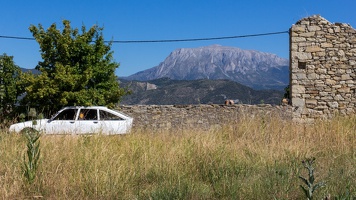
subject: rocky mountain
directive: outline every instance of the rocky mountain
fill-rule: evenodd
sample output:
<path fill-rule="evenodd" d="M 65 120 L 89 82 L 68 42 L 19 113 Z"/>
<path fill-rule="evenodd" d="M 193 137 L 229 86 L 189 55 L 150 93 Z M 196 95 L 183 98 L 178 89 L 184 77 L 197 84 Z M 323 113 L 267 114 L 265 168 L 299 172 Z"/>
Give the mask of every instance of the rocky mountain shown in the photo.
<path fill-rule="evenodd" d="M 208 79 L 192 80 L 174 80 L 167 78 L 158 79 L 149 81 L 138 81 L 120 80 L 120 87 L 126 87 L 133 92 L 131 93 L 133 94 L 123 97 L 121 104 L 132 105 L 136 104 L 157 105 L 189 104 L 223 104 L 225 100 L 229 99 L 234 100 L 235 103 L 254 104 L 264 103 L 273 104 L 280 104 L 282 98 L 283 98 L 284 91 L 272 90 L 255 90 L 253 89 L 230 80 L 212 80 Z"/>
<path fill-rule="evenodd" d="M 216 79 L 228 79 L 253 88 L 256 89 L 277 89 L 281 90 L 287 86 L 289 81 L 289 61 L 276 55 L 252 50 L 243 50 L 238 48 L 221 46 L 219 45 L 213 45 L 211 46 L 196 48 L 184 48 L 175 50 L 161 63 L 157 66 L 137 73 L 126 78 L 129 80 L 137 80 L 144 81 L 157 79 L 165 77 L 176 80 Z"/>

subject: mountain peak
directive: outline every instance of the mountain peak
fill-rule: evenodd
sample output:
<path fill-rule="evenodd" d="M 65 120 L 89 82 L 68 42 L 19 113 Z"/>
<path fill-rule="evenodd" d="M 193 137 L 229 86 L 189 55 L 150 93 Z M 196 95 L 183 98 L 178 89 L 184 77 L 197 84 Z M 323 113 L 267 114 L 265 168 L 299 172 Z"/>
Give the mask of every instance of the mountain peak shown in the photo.
<path fill-rule="evenodd" d="M 274 54 L 256 51 L 254 50 L 244 50 L 234 47 L 228 47 L 215 44 L 209 46 L 194 48 L 181 48 L 174 51 L 161 63 L 157 66 L 152 68 L 135 74 L 128 77 L 131 80 L 139 80 L 143 81 L 156 79 L 164 77 L 168 77 L 172 79 L 180 80 L 209 79 L 228 79 L 258 89 L 284 88 L 288 84 L 289 78 L 289 63 L 287 59 L 281 58 Z"/>

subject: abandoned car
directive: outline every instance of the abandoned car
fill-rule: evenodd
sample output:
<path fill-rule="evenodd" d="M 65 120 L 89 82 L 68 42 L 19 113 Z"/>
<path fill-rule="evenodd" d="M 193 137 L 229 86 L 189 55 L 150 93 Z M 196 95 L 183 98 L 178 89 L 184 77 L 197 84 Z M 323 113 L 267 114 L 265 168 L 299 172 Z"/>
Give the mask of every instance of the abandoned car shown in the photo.
<path fill-rule="evenodd" d="M 50 119 L 44 119 L 22 122 L 14 124 L 10 126 L 10 132 L 20 132 L 25 129 L 33 129 L 45 134 L 92 134 L 96 133 L 106 135 L 118 134 L 122 134 L 129 133 L 131 129 L 134 119 L 120 112 L 113 110 L 107 108 L 102 106 L 82 107 L 72 106 L 74 107 L 66 107 L 62 109 Z"/>

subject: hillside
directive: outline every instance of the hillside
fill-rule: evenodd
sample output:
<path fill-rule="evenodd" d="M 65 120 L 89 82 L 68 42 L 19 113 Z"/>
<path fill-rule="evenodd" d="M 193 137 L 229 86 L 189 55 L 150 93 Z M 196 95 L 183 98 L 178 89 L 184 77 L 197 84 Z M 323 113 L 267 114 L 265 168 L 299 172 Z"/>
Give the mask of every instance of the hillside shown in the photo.
<path fill-rule="evenodd" d="M 136 104 L 153 104 L 158 105 L 181 104 L 223 104 L 226 99 L 231 99 L 235 101 L 235 103 L 254 104 L 258 104 L 262 102 L 270 104 L 279 104 L 283 96 L 284 91 L 268 90 L 255 90 L 253 89 L 230 80 L 211 80 L 207 79 L 193 80 L 172 80 L 168 78 L 159 79 L 148 81 L 133 81 L 121 80 L 120 87 L 128 87 L 132 92 L 132 94 L 123 98 L 121 104 L 133 105 Z"/>
<path fill-rule="evenodd" d="M 27 72 L 31 72 L 33 74 L 38 74 L 41 72 L 35 69 L 32 69 L 20 68 L 22 72 L 27 73 Z"/>

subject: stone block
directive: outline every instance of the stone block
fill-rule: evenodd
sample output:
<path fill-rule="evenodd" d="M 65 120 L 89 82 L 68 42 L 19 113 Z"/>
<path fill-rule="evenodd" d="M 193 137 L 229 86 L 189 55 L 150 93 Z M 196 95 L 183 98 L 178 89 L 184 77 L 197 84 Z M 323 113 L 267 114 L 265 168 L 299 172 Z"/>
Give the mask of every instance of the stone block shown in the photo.
<path fill-rule="evenodd" d="M 324 37 L 328 39 L 333 40 L 337 39 L 338 38 L 334 35 L 325 35 Z"/>
<path fill-rule="evenodd" d="M 335 26 L 334 28 L 334 32 L 337 33 L 339 33 L 341 29 L 340 28 L 339 26 Z"/>
<path fill-rule="evenodd" d="M 345 87 L 337 89 L 338 92 L 343 93 L 349 93 L 351 91 L 349 87 Z"/>
<path fill-rule="evenodd" d="M 321 75 L 325 75 L 327 73 L 327 69 L 323 68 L 319 68 L 315 70 L 315 72 Z"/>
<path fill-rule="evenodd" d="M 328 102 L 328 106 L 331 108 L 338 108 L 339 104 L 339 103 L 335 101 L 333 102 Z"/>
<path fill-rule="evenodd" d="M 306 73 L 295 73 L 293 74 L 292 75 L 292 79 L 295 80 L 295 79 L 300 80 L 305 80 L 306 78 Z"/>
<path fill-rule="evenodd" d="M 292 51 L 292 57 L 297 58 L 299 60 L 305 60 L 312 59 L 312 57 L 311 53 L 305 52 L 295 52 L 293 53 Z"/>
<path fill-rule="evenodd" d="M 316 31 L 316 35 L 320 37 L 320 36 L 324 36 L 326 33 L 323 31 Z"/>
<path fill-rule="evenodd" d="M 316 52 L 325 51 L 325 49 L 323 49 L 318 46 L 308 46 L 307 48 L 306 46 L 305 52 Z"/>
<path fill-rule="evenodd" d="M 330 85 L 332 86 L 336 84 L 336 81 L 331 79 L 326 79 L 325 82 L 325 84 Z"/>
<path fill-rule="evenodd" d="M 335 73 L 334 71 L 329 70 L 327 73 L 327 74 L 332 75 L 336 74 Z"/>
<path fill-rule="evenodd" d="M 316 101 L 318 100 L 312 99 L 306 99 L 305 102 L 306 105 L 315 105 L 316 106 L 318 102 Z"/>
<path fill-rule="evenodd" d="M 310 90 L 306 90 L 305 93 L 306 94 L 315 95 L 319 94 L 319 91 L 318 90 L 308 89 Z"/>
<path fill-rule="evenodd" d="M 292 25 L 291 31 L 294 32 L 305 32 L 305 30 L 306 26 L 304 25 L 294 25 L 293 27 Z"/>
<path fill-rule="evenodd" d="M 345 74 L 341 75 L 341 80 L 345 80 L 343 81 L 347 80 L 351 80 L 352 79 L 350 75 L 351 74 Z"/>
<path fill-rule="evenodd" d="M 292 98 L 292 105 L 293 107 L 304 108 L 305 104 L 305 100 L 301 98 Z"/>
<path fill-rule="evenodd" d="M 328 92 L 319 92 L 319 95 L 322 96 L 327 96 L 331 94 Z"/>
<path fill-rule="evenodd" d="M 324 110 L 328 108 L 328 106 L 318 106 L 314 108 L 317 110 Z"/>
<path fill-rule="evenodd" d="M 334 98 L 334 100 L 339 101 L 340 101 L 343 100 L 341 101 L 345 100 L 340 94 L 337 94 Z"/>
<path fill-rule="evenodd" d="M 354 60 L 349 60 L 349 65 L 354 66 L 352 65 L 356 65 L 356 61 Z"/>
<path fill-rule="evenodd" d="M 304 33 L 300 33 L 299 36 L 303 37 L 307 37 L 308 38 L 316 35 L 314 34 L 317 32 L 308 32 Z"/>
<path fill-rule="evenodd" d="M 292 93 L 298 94 L 302 94 L 305 93 L 305 87 L 302 85 L 292 85 Z"/>
<path fill-rule="evenodd" d="M 317 52 L 317 54 L 316 55 L 320 57 L 324 57 L 326 54 L 325 49 L 322 50 L 324 51 Z"/>
<path fill-rule="evenodd" d="M 312 32 L 313 31 L 318 31 L 322 29 L 318 26 L 309 26 L 307 27 L 308 31 Z"/>
<path fill-rule="evenodd" d="M 333 44 L 331 43 L 321 43 L 321 47 L 324 48 L 329 48 L 333 47 Z"/>
<path fill-rule="evenodd" d="M 333 85 L 332 88 L 338 89 L 342 87 L 341 85 Z"/>
<path fill-rule="evenodd" d="M 298 49 L 298 44 L 296 43 L 292 43 L 290 47 L 292 51 L 297 51 Z"/>
<path fill-rule="evenodd" d="M 307 40 L 306 39 L 305 37 L 292 37 L 291 41 L 295 43 L 299 42 L 303 42 Z"/>
<path fill-rule="evenodd" d="M 308 74 L 307 78 L 310 80 L 314 80 L 319 78 L 319 75 L 315 73 L 312 73 Z"/>

